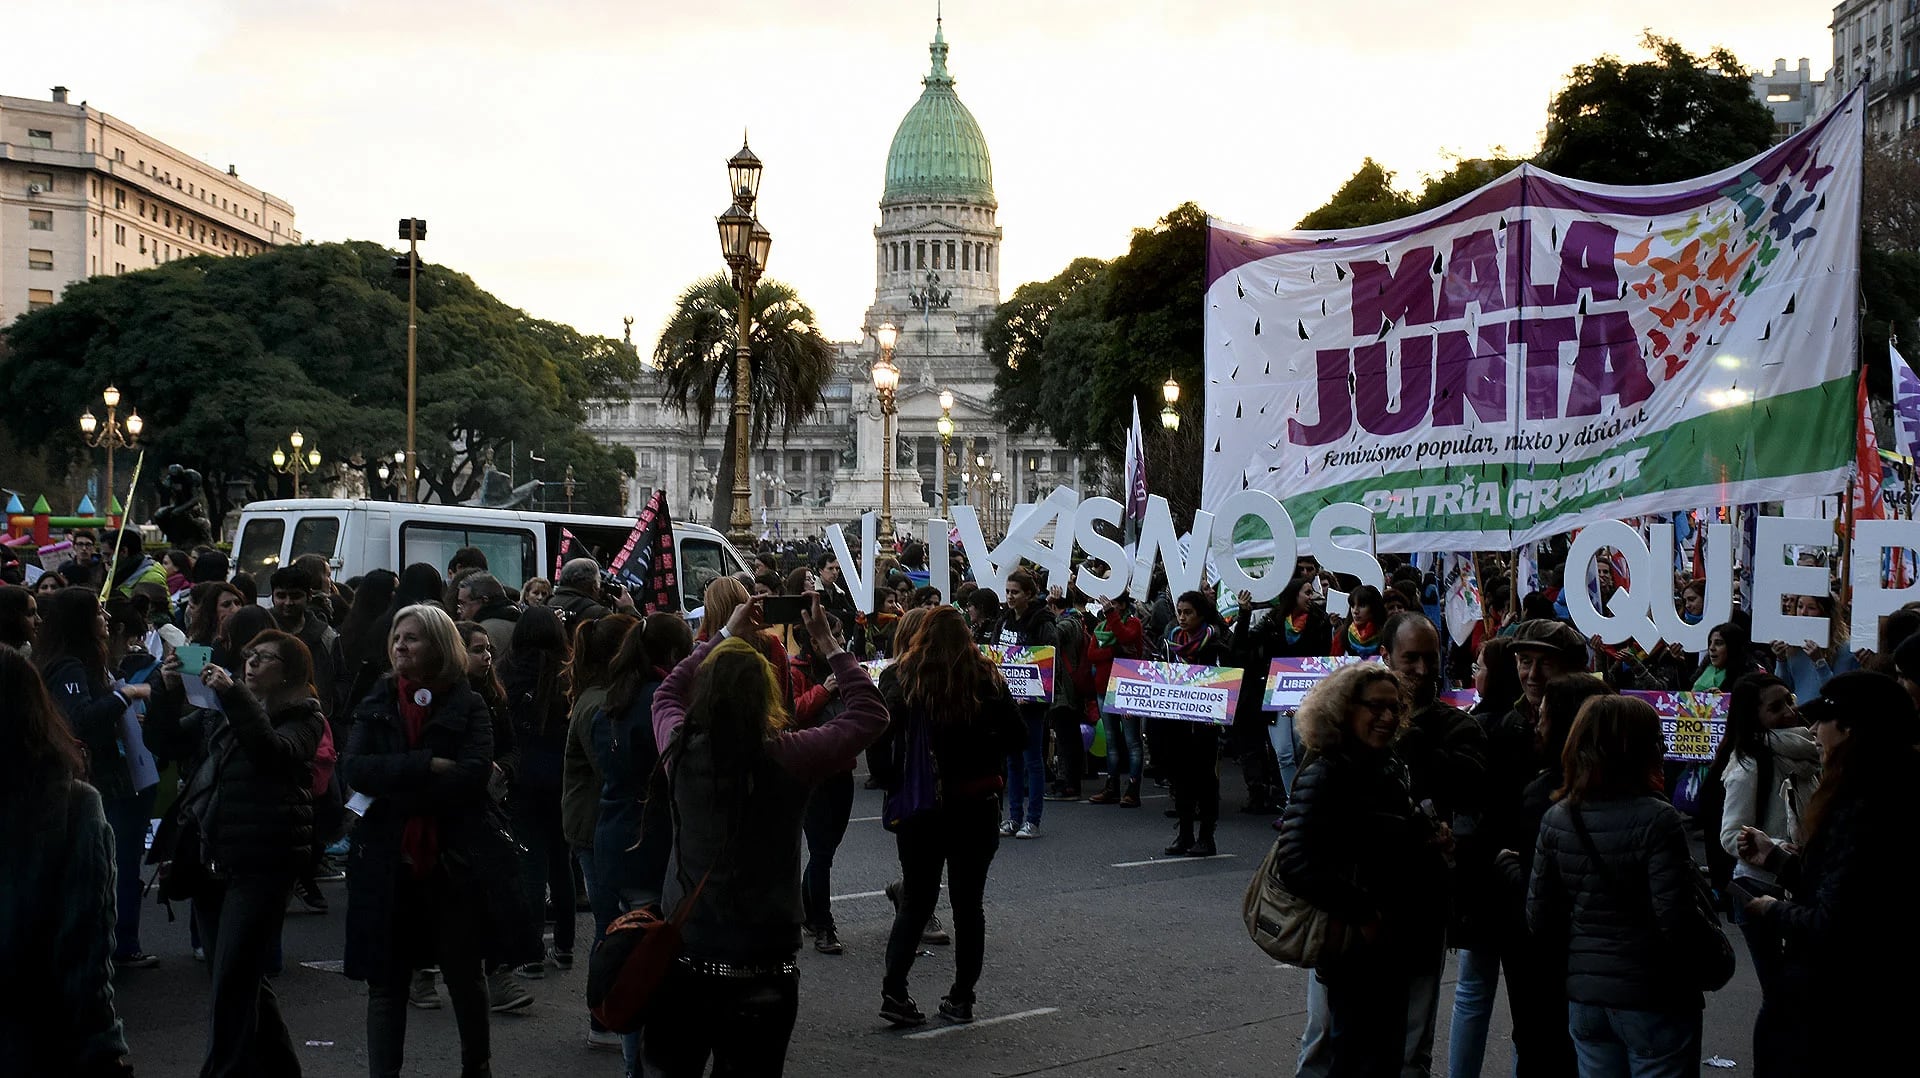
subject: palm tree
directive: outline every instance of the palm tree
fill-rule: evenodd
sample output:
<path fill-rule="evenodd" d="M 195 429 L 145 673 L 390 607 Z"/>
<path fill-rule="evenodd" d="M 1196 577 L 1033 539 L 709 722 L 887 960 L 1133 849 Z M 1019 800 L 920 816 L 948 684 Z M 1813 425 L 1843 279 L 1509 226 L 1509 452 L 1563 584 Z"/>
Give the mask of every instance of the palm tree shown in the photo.
<path fill-rule="evenodd" d="M 834 347 L 815 329 L 813 313 L 789 284 L 763 279 L 754 289 L 750 353 L 752 424 L 749 435 L 754 445 L 765 446 L 776 426 L 783 440 L 822 404 L 824 390 L 835 370 Z M 734 385 L 739 296 L 725 274 L 718 273 L 694 282 L 682 295 L 652 354 L 664 380 L 663 399 L 697 418 L 702 438 L 709 433 L 723 384 L 730 402 Z M 721 458 L 711 523 L 717 530 L 728 529 L 735 466 L 733 412 L 727 408 L 727 436 Z"/>

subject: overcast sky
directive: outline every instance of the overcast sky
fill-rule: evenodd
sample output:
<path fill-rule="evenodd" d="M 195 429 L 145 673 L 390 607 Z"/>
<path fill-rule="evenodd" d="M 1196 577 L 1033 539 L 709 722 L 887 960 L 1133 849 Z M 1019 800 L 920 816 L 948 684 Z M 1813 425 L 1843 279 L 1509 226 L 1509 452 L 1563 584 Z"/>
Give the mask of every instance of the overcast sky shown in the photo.
<path fill-rule="evenodd" d="M 430 222 L 426 257 L 470 273 L 483 288 L 535 315 L 616 337 L 627 314 L 646 352 L 684 285 L 721 267 L 713 219 L 728 203 L 723 165 L 746 127 L 766 166 L 760 217 L 774 235 L 770 274 L 795 284 L 832 339 L 855 338 L 873 291 L 873 235 L 888 143 L 927 71 L 933 0 L 692 3 L 682 0 L 98 0 L 81 10 L 65 3 L 11 3 L 0 17 L 10 54 L 0 93 L 41 98 L 54 85 L 292 202 L 307 239 L 394 242 L 395 219 L 417 214 Z M 1005 239 L 1002 290 L 1055 274 L 1071 257 L 1122 253 L 1130 232 L 1189 198 L 1217 216 L 1262 228 L 1286 228 L 1321 201 L 1370 153 L 1410 183 L 1459 156 L 1536 148 L 1548 100 L 1572 66 L 1606 51 L 1637 59 L 1643 27 L 1677 39 L 1697 53 L 1724 43 L 1752 68 L 1809 55 L 1818 74 L 1830 64 L 1830 5 L 1780 0 L 1618 0 L 1594 7 L 1508 0 L 1311 0 L 1289 3 L 1056 0 L 947 0 L 945 25 L 958 92 L 988 136 Z"/>

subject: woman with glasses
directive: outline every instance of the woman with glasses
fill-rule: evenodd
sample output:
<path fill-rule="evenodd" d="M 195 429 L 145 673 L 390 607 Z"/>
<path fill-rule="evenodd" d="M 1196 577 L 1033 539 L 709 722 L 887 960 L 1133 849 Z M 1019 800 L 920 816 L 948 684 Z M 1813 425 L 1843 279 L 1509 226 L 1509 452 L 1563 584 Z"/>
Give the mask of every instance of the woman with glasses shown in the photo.
<path fill-rule="evenodd" d="M 272 630 L 256 634 L 241 652 L 243 675 L 238 681 L 221 665 L 208 662 L 198 676 L 220 701 L 220 708 L 184 712 L 182 661 L 173 654 L 161 665 L 162 688 L 155 696 L 147 736 L 172 743 L 174 757 L 198 756 L 201 761 L 173 810 L 197 819 L 209 881 L 193 898 L 193 917 L 212 975 L 208 1040 L 201 1075 L 300 1075 L 300 1066 L 269 978 L 293 880 L 310 866 L 313 819 L 312 770 L 325 722 L 312 686 L 312 659 L 303 642 L 288 633 Z"/>
<path fill-rule="evenodd" d="M 1418 882 L 1430 878 L 1439 839 L 1428 816 L 1413 808 L 1407 770 L 1391 748 L 1410 712 L 1407 688 L 1395 673 L 1376 663 L 1343 666 L 1313 688 L 1294 717 L 1299 740 L 1308 752 L 1284 812 L 1278 844 L 1278 872 L 1288 890 L 1338 921 L 1329 943 L 1344 938 L 1346 949 L 1323 961 L 1314 974 L 1327 991 L 1332 1075 L 1395 1076 L 1403 1066 L 1411 974 L 1429 961 L 1406 926 L 1431 919 L 1421 905 L 1439 900 L 1419 889 Z"/>

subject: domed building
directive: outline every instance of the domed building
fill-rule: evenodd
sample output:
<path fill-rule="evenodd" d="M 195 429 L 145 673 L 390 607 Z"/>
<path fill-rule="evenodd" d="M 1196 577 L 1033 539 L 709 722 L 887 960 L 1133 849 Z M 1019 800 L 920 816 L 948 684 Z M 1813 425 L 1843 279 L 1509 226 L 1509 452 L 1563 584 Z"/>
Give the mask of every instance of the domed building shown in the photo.
<path fill-rule="evenodd" d="M 799 538 L 881 507 L 885 442 L 871 370 L 880 353 L 876 334 L 884 323 L 897 328 L 894 362 L 899 370 L 891 504 L 896 530 L 919 537 L 942 505 L 974 504 L 990 532 L 1003 530 L 1012 504 L 1035 500 L 1057 483 L 1078 486 L 1081 461 L 1036 431 L 1016 439 L 992 419 L 993 370 L 984 335 L 1000 299 L 1000 241 L 989 146 L 979 123 L 956 93 L 942 22 L 938 19 L 921 92 L 894 132 L 886 162 L 874 240 L 875 295 L 863 321 L 863 340 L 838 344 L 839 370 L 820 413 L 786 442 L 755 449 L 752 466 L 754 529 Z M 592 405 L 588 427 L 602 440 L 634 447 L 641 472 L 631 481 L 630 505 L 639 505 L 651 487 L 665 486 L 677 516 L 698 520 L 723 492 L 714 489 L 725 423 L 702 440 L 676 412 L 661 405 L 657 386 L 636 385 L 631 404 Z M 951 436 L 942 443 L 942 394 L 951 394 Z"/>

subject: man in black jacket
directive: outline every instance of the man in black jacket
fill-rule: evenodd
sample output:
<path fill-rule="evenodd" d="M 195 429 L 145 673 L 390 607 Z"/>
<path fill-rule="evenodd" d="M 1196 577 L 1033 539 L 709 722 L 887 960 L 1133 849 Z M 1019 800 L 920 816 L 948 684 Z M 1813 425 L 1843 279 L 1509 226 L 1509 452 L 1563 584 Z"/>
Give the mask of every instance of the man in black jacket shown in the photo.
<path fill-rule="evenodd" d="M 495 667 L 504 666 L 510 654 L 511 638 L 520 615 L 520 608 L 510 600 L 498 579 L 483 571 L 467 576 L 461 581 L 457 595 L 457 619 L 480 623 L 486 631 L 493 649 Z"/>
<path fill-rule="evenodd" d="M 296 636 L 307 646 L 312 658 L 313 689 L 323 714 L 331 722 L 339 710 L 343 688 L 337 680 L 343 667 L 340 636 L 312 606 L 318 584 L 307 571 L 295 566 L 285 566 L 274 571 L 269 579 L 272 601 L 271 611 L 277 628 Z"/>
<path fill-rule="evenodd" d="M 570 560 L 563 565 L 555 582 L 556 586 L 546 605 L 560 615 L 569 632 L 580 622 L 606 616 L 611 612 L 602 602 L 598 564 L 592 558 L 582 557 Z"/>
<path fill-rule="evenodd" d="M 1020 761 L 1009 763 L 1007 798 L 1009 818 L 1001 824 L 1001 835 L 1023 839 L 1038 838 L 1045 791 L 1046 700 L 1020 702 L 1019 711 L 1028 728 L 1028 743 Z M 1026 571 L 1014 571 L 1005 584 L 1006 604 L 992 639 L 995 644 L 1007 647 L 1054 647 L 1057 639 L 1056 623 L 1040 595 L 1037 580 Z"/>

